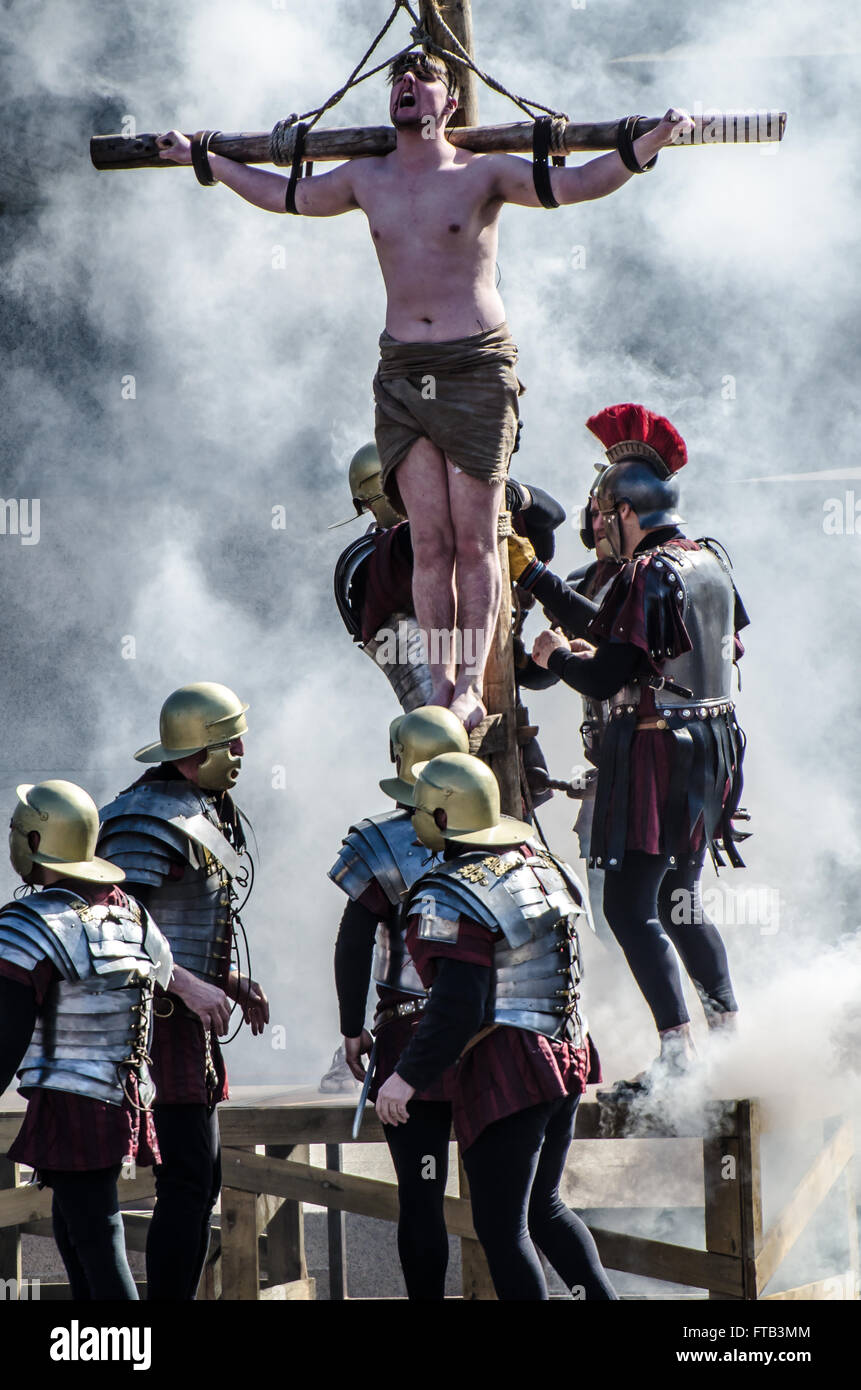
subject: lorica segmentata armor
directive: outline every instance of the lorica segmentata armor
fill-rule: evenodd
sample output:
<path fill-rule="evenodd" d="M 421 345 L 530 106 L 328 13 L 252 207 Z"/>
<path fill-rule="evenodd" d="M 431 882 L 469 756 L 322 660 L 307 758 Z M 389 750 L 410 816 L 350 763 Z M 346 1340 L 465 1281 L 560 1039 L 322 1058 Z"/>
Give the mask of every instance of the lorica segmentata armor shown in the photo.
<path fill-rule="evenodd" d="M 243 844 L 232 843 L 217 813 L 215 799 L 185 780 L 144 783 L 119 796 L 101 811 L 100 853 L 125 870 L 128 883 L 141 886 L 140 892 L 170 944 L 176 962 L 199 977 L 219 984 L 223 983 L 230 960 L 233 932 L 235 886 L 246 887 L 247 872 Z"/>
<path fill-rule="evenodd" d="M 128 907 L 90 905 L 73 892 L 51 888 L 6 905 L 0 912 L 0 957 L 29 971 L 47 957 L 61 974 L 47 994 L 19 1072 L 21 1088 L 57 1089 L 119 1106 L 130 1072 L 137 1074 L 139 1103 L 146 1107 L 155 1096 L 147 1064 L 151 1025 L 151 1005 L 154 983 L 167 987 L 174 967 L 169 946 L 146 910 L 130 899 Z"/>
<path fill-rule="evenodd" d="M 389 922 L 378 923 L 372 973 L 375 983 L 406 993 L 423 995 L 425 991 L 405 944 L 401 908 L 408 892 L 421 873 L 429 853 L 416 839 L 410 815 L 400 810 L 366 819 L 351 827 L 329 876 L 353 901 L 361 897 L 373 881 L 377 882 L 395 911 Z"/>
<path fill-rule="evenodd" d="M 587 1025 L 578 1001 L 582 971 L 577 924 L 585 916 L 584 897 L 571 868 L 536 846 L 525 857 L 519 850 L 509 850 L 499 855 L 477 850 L 442 865 L 416 882 L 405 908 L 405 916 L 420 915 L 418 933 L 421 938 L 454 943 L 458 939 L 460 915 L 480 923 L 499 935 L 494 950 L 493 1013 L 484 1022 L 520 1028 L 554 1039 L 566 1038 L 575 1048 L 584 1045 Z"/>

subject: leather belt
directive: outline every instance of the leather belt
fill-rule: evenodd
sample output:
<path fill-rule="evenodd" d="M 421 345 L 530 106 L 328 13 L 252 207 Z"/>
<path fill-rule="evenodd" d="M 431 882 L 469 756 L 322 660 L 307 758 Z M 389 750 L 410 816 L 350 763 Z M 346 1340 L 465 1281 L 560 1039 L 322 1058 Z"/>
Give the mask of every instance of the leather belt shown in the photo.
<path fill-rule="evenodd" d="M 400 1018 L 411 1017 L 421 1014 L 427 1007 L 428 1000 L 424 996 L 413 1001 L 403 1002 L 385 1009 L 376 1014 L 374 1020 L 374 1030 L 378 1031 L 383 1026 Z"/>
<path fill-rule="evenodd" d="M 669 726 L 665 719 L 658 717 L 643 717 L 636 720 L 636 728 L 648 730 L 667 730 Z"/>

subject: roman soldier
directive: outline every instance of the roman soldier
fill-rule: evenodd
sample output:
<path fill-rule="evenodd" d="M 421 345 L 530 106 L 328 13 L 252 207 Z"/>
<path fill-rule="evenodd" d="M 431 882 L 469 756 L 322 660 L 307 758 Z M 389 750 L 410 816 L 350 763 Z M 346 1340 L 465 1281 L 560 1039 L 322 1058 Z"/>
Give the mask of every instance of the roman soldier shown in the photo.
<path fill-rule="evenodd" d="M 346 549 L 336 563 L 334 585 L 336 604 L 350 636 L 384 671 L 403 709 L 408 712 L 427 703 L 434 685 L 412 599 L 413 557 L 409 523 L 398 516 L 382 489 L 380 459 L 372 442 L 359 449 L 350 462 L 349 473 L 352 500 L 357 517 L 370 510 L 375 523 Z M 527 537 L 539 557 L 548 563 L 555 554 L 555 532 L 567 517 L 561 505 L 543 489 L 508 479 L 505 488 L 505 504 L 510 513 L 515 533 Z M 539 690 L 554 680 L 528 660 L 518 636 L 523 617 L 532 600 L 524 591 L 519 595 L 518 622 L 515 637 L 515 675 L 518 686 Z M 536 737 L 532 737 L 522 748 L 524 770 L 533 805 L 541 805 L 552 794 L 546 788 L 547 767 Z M 520 723 L 529 724 L 527 711 L 521 710 Z M 334 526 L 346 525 L 350 517 Z"/>
<path fill-rule="evenodd" d="M 589 863 L 605 872 L 604 912 L 651 1010 L 662 1041 L 659 1070 L 626 1084 L 646 1088 L 657 1075 L 686 1069 L 695 1053 L 673 943 L 698 991 L 709 1027 L 724 1029 L 734 1022 L 737 1009 L 723 944 L 714 924 L 703 914 L 699 885 L 706 849 L 717 865 L 742 865 L 734 817 L 739 813 L 744 739 L 734 712 L 733 665 L 743 651 L 738 633 L 749 621 L 734 585 L 726 552 L 712 539 L 689 540 L 680 529 L 678 472 L 687 460 L 686 444 L 670 422 L 639 405 L 613 405 L 587 421 L 606 449 L 606 460 L 592 489 L 594 537 L 621 566 L 600 602 L 590 601 L 548 571 L 521 541 L 510 544 L 518 583 L 530 590 L 559 624 L 578 638 L 572 645 L 556 631 L 540 634 L 532 657 L 592 701 L 609 701 L 609 718 L 602 734 Z"/>
<path fill-rule="evenodd" d="M 453 1087 L 453 1121 L 469 1183 L 475 1229 L 487 1257 L 497 1296 L 502 1300 L 547 1300 L 547 1286 L 537 1251 L 541 1250 L 576 1297 L 605 1300 L 615 1298 L 588 1230 L 558 1195 L 579 1099 L 588 1081 L 597 1080 L 597 1055 L 593 1053 L 582 1008 L 578 926 L 585 918 L 582 891 L 570 868 L 532 840 L 530 825 L 500 814 L 499 786 L 488 766 L 468 754 L 452 752 L 416 766 L 413 825 L 419 840 L 442 859 L 414 881 L 404 907 L 407 947 L 430 997 L 421 1021 L 377 1099 L 377 1111 L 385 1125 L 411 1125 L 415 1096 L 457 1063 Z"/>
<path fill-rule="evenodd" d="M 126 1254 L 116 1182 L 124 1165 L 148 1166 L 159 1160 L 151 1109 L 154 1091 L 149 1065 L 153 988 L 169 988 L 223 1027 L 228 1011 L 220 1008 L 220 992 L 204 987 L 174 965 L 168 943 L 145 908 L 120 889 L 124 871 L 95 854 L 99 816 L 90 795 L 69 781 L 54 780 L 18 786 L 9 839 L 11 865 L 32 891 L 0 908 L 0 1094 L 17 1070 L 29 1106 L 8 1157 L 35 1168 L 40 1185 L 51 1187 L 53 1231 L 76 1300 L 134 1300 L 138 1297 Z"/>
<path fill-rule="evenodd" d="M 391 1075 L 427 1004 L 427 995 L 406 948 L 401 908 L 406 895 L 428 861 L 427 851 L 415 839 L 409 807 L 415 780 L 414 765 L 449 750 L 467 751 L 469 738 L 457 717 L 444 707 L 426 706 L 396 718 L 390 729 L 390 747 L 397 774 L 380 782 L 381 789 L 396 802 L 396 809 L 361 821 L 351 828 L 329 876 L 348 896 L 335 948 L 335 974 L 346 1063 L 357 1080 L 366 1076 L 360 1057 L 373 1049 L 372 1097 Z M 400 1202 L 398 1249 L 410 1300 L 442 1300 L 449 1250 L 443 1210 L 451 1126 L 450 1078 L 443 1075 L 414 1099 L 409 1125 L 383 1127 L 398 1179 Z M 373 979 L 378 996 L 373 1039 L 364 1026 L 369 980 Z M 433 1157 L 432 1175 L 426 1159 Z"/>
<path fill-rule="evenodd" d="M 217 985 L 240 1007 L 254 1034 L 261 1034 L 268 1019 L 268 1003 L 260 986 L 238 967 L 238 940 L 245 940 L 240 914 L 254 878 L 241 815 L 230 796 L 240 772 L 247 707 L 223 684 L 203 682 L 182 687 L 169 696 L 161 710 L 159 740 L 135 752 L 136 760 L 154 766 L 102 810 L 101 849 L 126 872 L 128 881 L 153 914 L 170 943 L 175 959 L 201 980 Z M 157 1001 L 152 1056 L 158 1098 L 154 1112 L 162 1162 L 156 1169 L 157 1199 L 146 1248 L 150 1300 L 193 1300 L 207 1253 L 211 1212 L 220 1190 L 220 1151 L 216 1107 L 227 1095 L 227 1077 L 217 1036 L 169 995 Z"/>

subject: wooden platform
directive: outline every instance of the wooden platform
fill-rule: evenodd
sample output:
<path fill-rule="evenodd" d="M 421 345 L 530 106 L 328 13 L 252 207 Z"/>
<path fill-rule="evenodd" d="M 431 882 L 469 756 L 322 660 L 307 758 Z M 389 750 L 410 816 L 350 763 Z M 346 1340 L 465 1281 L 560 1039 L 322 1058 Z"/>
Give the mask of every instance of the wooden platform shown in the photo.
<path fill-rule="evenodd" d="M 593 1100 L 580 1102 L 576 1133 L 562 1190 L 565 1201 L 572 1207 L 701 1207 L 705 1216 L 703 1249 L 592 1228 L 603 1262 L 610 1269 L 707 1290 L 712 1299 L 833 1298 L 841 1286 L 854 1298 L 858 1272 L 858 1241 L 852 1173 L 853 1141 L 851 1122 L 838 1116 L 825 1123 L 821 1150 L 768 1232 L 763 1229 L 760 1142 L 763 1110 L 758 1100 L 713 1102 L 703 1121 L 689 1133 L 662 1133 L 653 1124 L 646 1139 L 623 1128 L 608 1138 L 607 1116 Z M 356 1097 L 322 1095 L 312 1086 L 270 1087 L 234 1087 L 231 1101 L 219 1108 L 223 1155 L 220 1239 L 214 1239 L 200 1297 L 230 1300 L 302 1300 L 316 1296 L 304 1256 L 303 1204 L 322 1206 L 330 1213 L 330 1277 L 334 1299 L 346 1295 L 342 1212 L 397 1221 L 398 1203 L 395 1183 L 341 1171 L 342 1146 L 350 1144 Z M 832 1278 L 775 1293 L 764 1291 L 818 1207 L 839 1179 L 845 1187 L 848 1265 Z M 0 1158 L 0 1278 L 21 1278 L 20 1234 L 48 1234 L 51 1193 L 22 1185 L 15 1166 Z M 448 1230 L 478 1255 L 468 1199 L 446 1197 Z M 20 1124 L 24 1104 L 18 1097 L 0 1098 L 0 1153 L 6 1152 Z M 119 1184 L 123 1210 L 137 1207 L 154 1193 L 151 1171 Z M 476 1263 L 465 1259 L 465 1297 L 493 1297 Z M 366 1108 L 358 1144 L 384 1144 L 383 1130 L 372 1107 Z M 149 1216 L 142 1212 L 126 1218 L 129 1246 L 142 1249 Z M 326 1145 L 325 1167 L 310 1164 L 309 1146 Z"/>

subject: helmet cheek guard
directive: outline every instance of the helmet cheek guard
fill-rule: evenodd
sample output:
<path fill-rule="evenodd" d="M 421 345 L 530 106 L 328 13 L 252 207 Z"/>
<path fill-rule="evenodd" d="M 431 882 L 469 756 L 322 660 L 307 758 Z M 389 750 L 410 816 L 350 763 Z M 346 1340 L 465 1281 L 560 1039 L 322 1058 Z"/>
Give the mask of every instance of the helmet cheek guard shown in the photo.
<path fill-rule="evenodd" d="M 581 509 L 579 531 L 581 541 L 585 548 L 592 550 L 596 550 L 596 543 L 591 508 L 588 504 Z"/>
<path fill-rule="evenodd" d="M 433 811 L 424 807 L 417 807 L 413 813 L 413 826 L 417 837 L 425 847 L 435 853 L 439 853 L 444 850 L 446 842 L 438 825 Z"/>
<path fill-rule="evenodd" d="M 230 742 L 210 746 L 206 750 L 206 756 L 198 770 L 198 785 L 205 790 L 220 791 L 230 791 L 237 781 L 241 767 L 241 756 L 230 753 Z"/>

